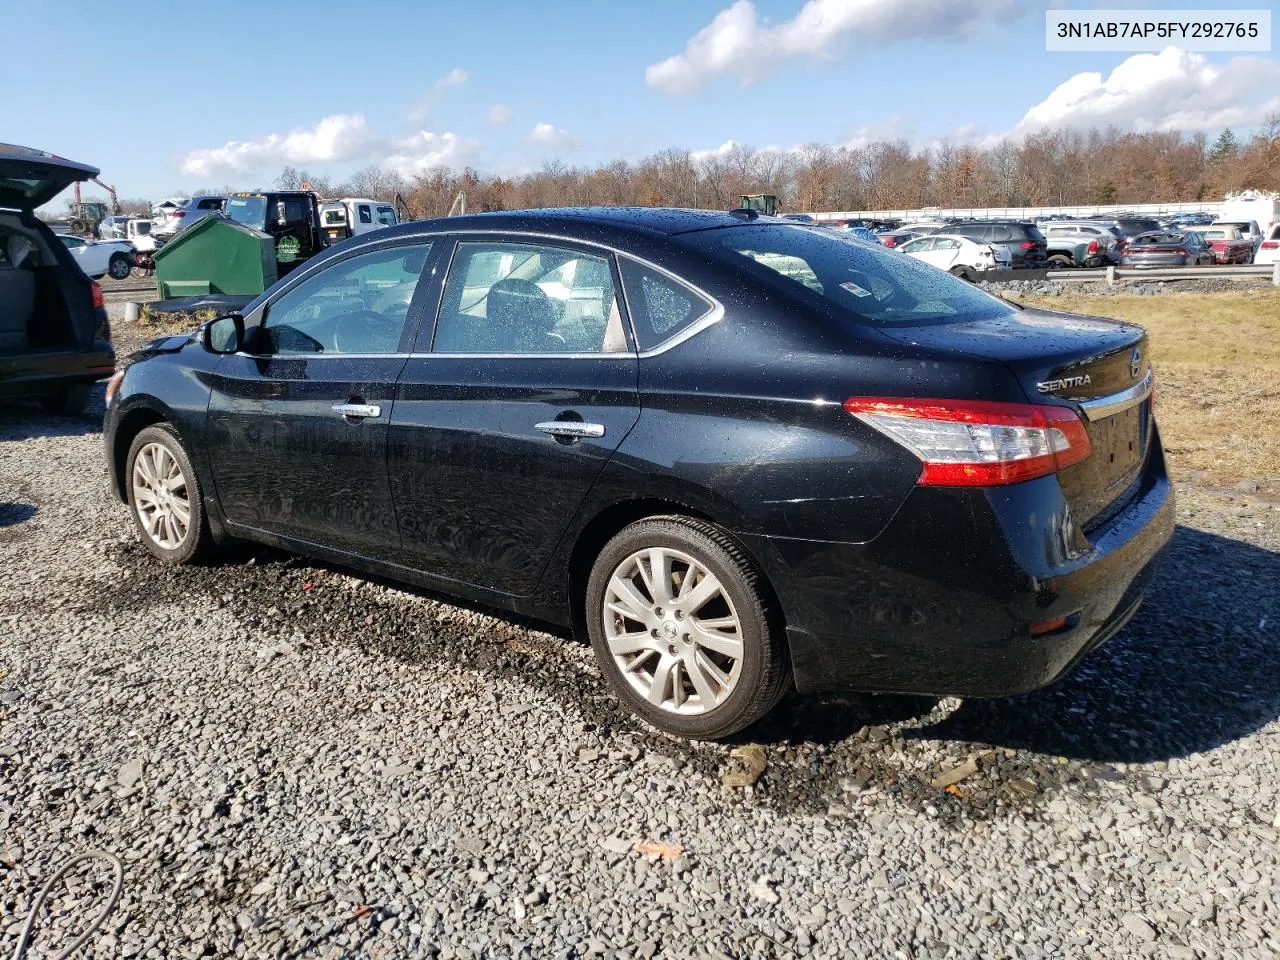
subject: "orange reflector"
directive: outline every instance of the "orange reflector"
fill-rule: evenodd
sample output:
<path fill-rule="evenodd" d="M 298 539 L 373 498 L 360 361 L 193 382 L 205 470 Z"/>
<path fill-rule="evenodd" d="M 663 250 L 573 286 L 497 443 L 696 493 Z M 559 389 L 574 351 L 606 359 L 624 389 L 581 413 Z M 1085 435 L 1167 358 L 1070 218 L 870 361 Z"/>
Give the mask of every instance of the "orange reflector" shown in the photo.
<path fill-rule="evenodd" d="M 1034 623 L 1029 627 L 1030 636 L 1035 637 L 1056 632 L 1066 627 L 1069 621 L 1068 617 L 1064 616 L 1048 620 Z"/>

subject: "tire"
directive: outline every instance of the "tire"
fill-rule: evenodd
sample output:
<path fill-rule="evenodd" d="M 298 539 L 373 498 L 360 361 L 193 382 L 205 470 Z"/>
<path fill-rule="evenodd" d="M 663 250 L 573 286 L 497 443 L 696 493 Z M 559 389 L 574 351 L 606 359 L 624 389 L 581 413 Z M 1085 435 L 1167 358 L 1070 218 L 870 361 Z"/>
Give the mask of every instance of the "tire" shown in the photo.
<path fill-rule="evenodd" d="M 631 524 L 609 541 L 597 556 L 588 581 L 585 606 L 589 636 L 603 676 L 625 707 L 665 733 L 692 739 L 722 739 L 740 731 L 771 711 L 791 685 L 791 670 L 782 625 L 761 576 L 742 549 L 716 525 L 685 517 L 654 517 Z M 667 607 L 650 587 L 655 552 L 667 570 Z"/>
<path fill-rule="evenodd" d="M 130 258 L 123 254 L 113 254 L 110 258 L 108 268 L 108 275 L 115 280 L 123 280 L 129 278 L 131 267 Z"/>
<path fill-rule="evenodd" d="M 958 265 L 950 268 L 949 272 L 954 276 L 967 281 L 972 281 L 973 277 L 971 270 L 967 266 Z"/>
<path fill-rule="evenodd" d="M 139 279 L 146 279 L 154 276 L 154 266 L 146 267 L 135 264 L 131 269 L 132 276 Z"/>
<path fill-rule="evenodd" d="M 1076 265 L 1073 260 L 1064 256 L 1052 256 L 1048 258 L 1048 263 L 1064 269 L 1072 268 Z"/>
<path fill-rule="evenodd" d="M 45 411 L 51 414 L 65 416 L 78 416 L 83 414 L 87 406 L 91 392 L 91 387 L 86 384 L 74 384 L 58 389 L 53 393 L 47 395 L 41 399 L 41 404 Z"/>
<path fill-rule="evenodd" d="M 127 493 L 129 507 L 143 544 L 152 554 L 165 563 L 177 565 L 191 563 L 207 555 L 212 548 L 212 538 L 203 506 L 199 481 L 177 432 L 169 424 L 161 423 L 144 428 L 133 440 L 126 458 L 123 484 Z M 186 516 L 185 528 L 181 523 L 184 511 Z"/>

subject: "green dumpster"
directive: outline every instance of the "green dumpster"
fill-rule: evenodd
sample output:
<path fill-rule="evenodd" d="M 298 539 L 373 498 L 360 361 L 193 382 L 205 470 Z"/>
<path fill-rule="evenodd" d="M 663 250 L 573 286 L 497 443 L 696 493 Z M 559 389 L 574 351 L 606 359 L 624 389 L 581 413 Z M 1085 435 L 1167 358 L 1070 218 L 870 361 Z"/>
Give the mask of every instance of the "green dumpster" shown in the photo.
<path fill-rule="evenodd" d="M 221 214 L 215 214 L 206 217 L 179 233 L 154 254 L 159 299 L 213 294 L 254 295 L 261 293 L 277 280 L 277 260 L 274 240 L 272 236 L 239 223 Z"/>

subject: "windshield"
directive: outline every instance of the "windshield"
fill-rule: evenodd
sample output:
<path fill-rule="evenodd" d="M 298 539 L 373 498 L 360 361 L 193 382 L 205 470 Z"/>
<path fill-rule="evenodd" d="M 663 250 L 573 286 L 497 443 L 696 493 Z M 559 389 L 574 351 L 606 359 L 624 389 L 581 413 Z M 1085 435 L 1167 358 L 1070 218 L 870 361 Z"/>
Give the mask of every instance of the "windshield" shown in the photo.
<path fill-rule="evenodd" d="M 826 230 L 798 225 L 752 225 L 717 230 L 689 236 L 710 252 L 740 264 L 745 259 L 758 276 L 774 281 L 780 276 L 791 282 L 802 296 L 818 296 L 848 312 L 855 320 L 879 326 L 973 321 L 1012 313 L 1011 306 L 932 266 L 875 245 L 866 244 Z"/>
<path fill-rule="evenodd" d="M 224 211 L 231 219 L 258 230 L 264 230 L 266 222 L 267 197 L 232 197 L 226 201 Z"/>

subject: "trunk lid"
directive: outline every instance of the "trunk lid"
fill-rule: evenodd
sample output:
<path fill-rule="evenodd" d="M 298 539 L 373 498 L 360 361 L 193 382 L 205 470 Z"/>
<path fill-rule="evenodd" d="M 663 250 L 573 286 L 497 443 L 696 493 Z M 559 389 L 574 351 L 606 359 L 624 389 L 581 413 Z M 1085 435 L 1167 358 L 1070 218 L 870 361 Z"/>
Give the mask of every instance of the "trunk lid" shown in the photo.
<path fill-rule="evenodd" d="M 1077 523 L 1084 527 L 1101 522 L 1115 510 L 1136 479 L 1145 460 L 1151 436 L 1150 370 L 1145 329 L 1134 325 L 1107 320 L 1025 309 L 987 320 L 943 325 L 883 328 L 880 333 L 914 347 L 944 351 L 951 356 L 968 355 L 983 361 L 999 360 L 1013 372 L 1031 403 L 1068 404 L 1080 413 L 1090 440 L 1091 456 L 1057 474 Z M 1114 399 L 1114 404 L 1101 403 L 1099 399 Z"/>
<path fill-rule="evenodd" d="M 100 172 L 97 168 L 65 159 L 42 151 L 16 145 L 0 143 L 0 207 L 30 212 L 48 202 L 73 183 L 96 177 Z"/>

